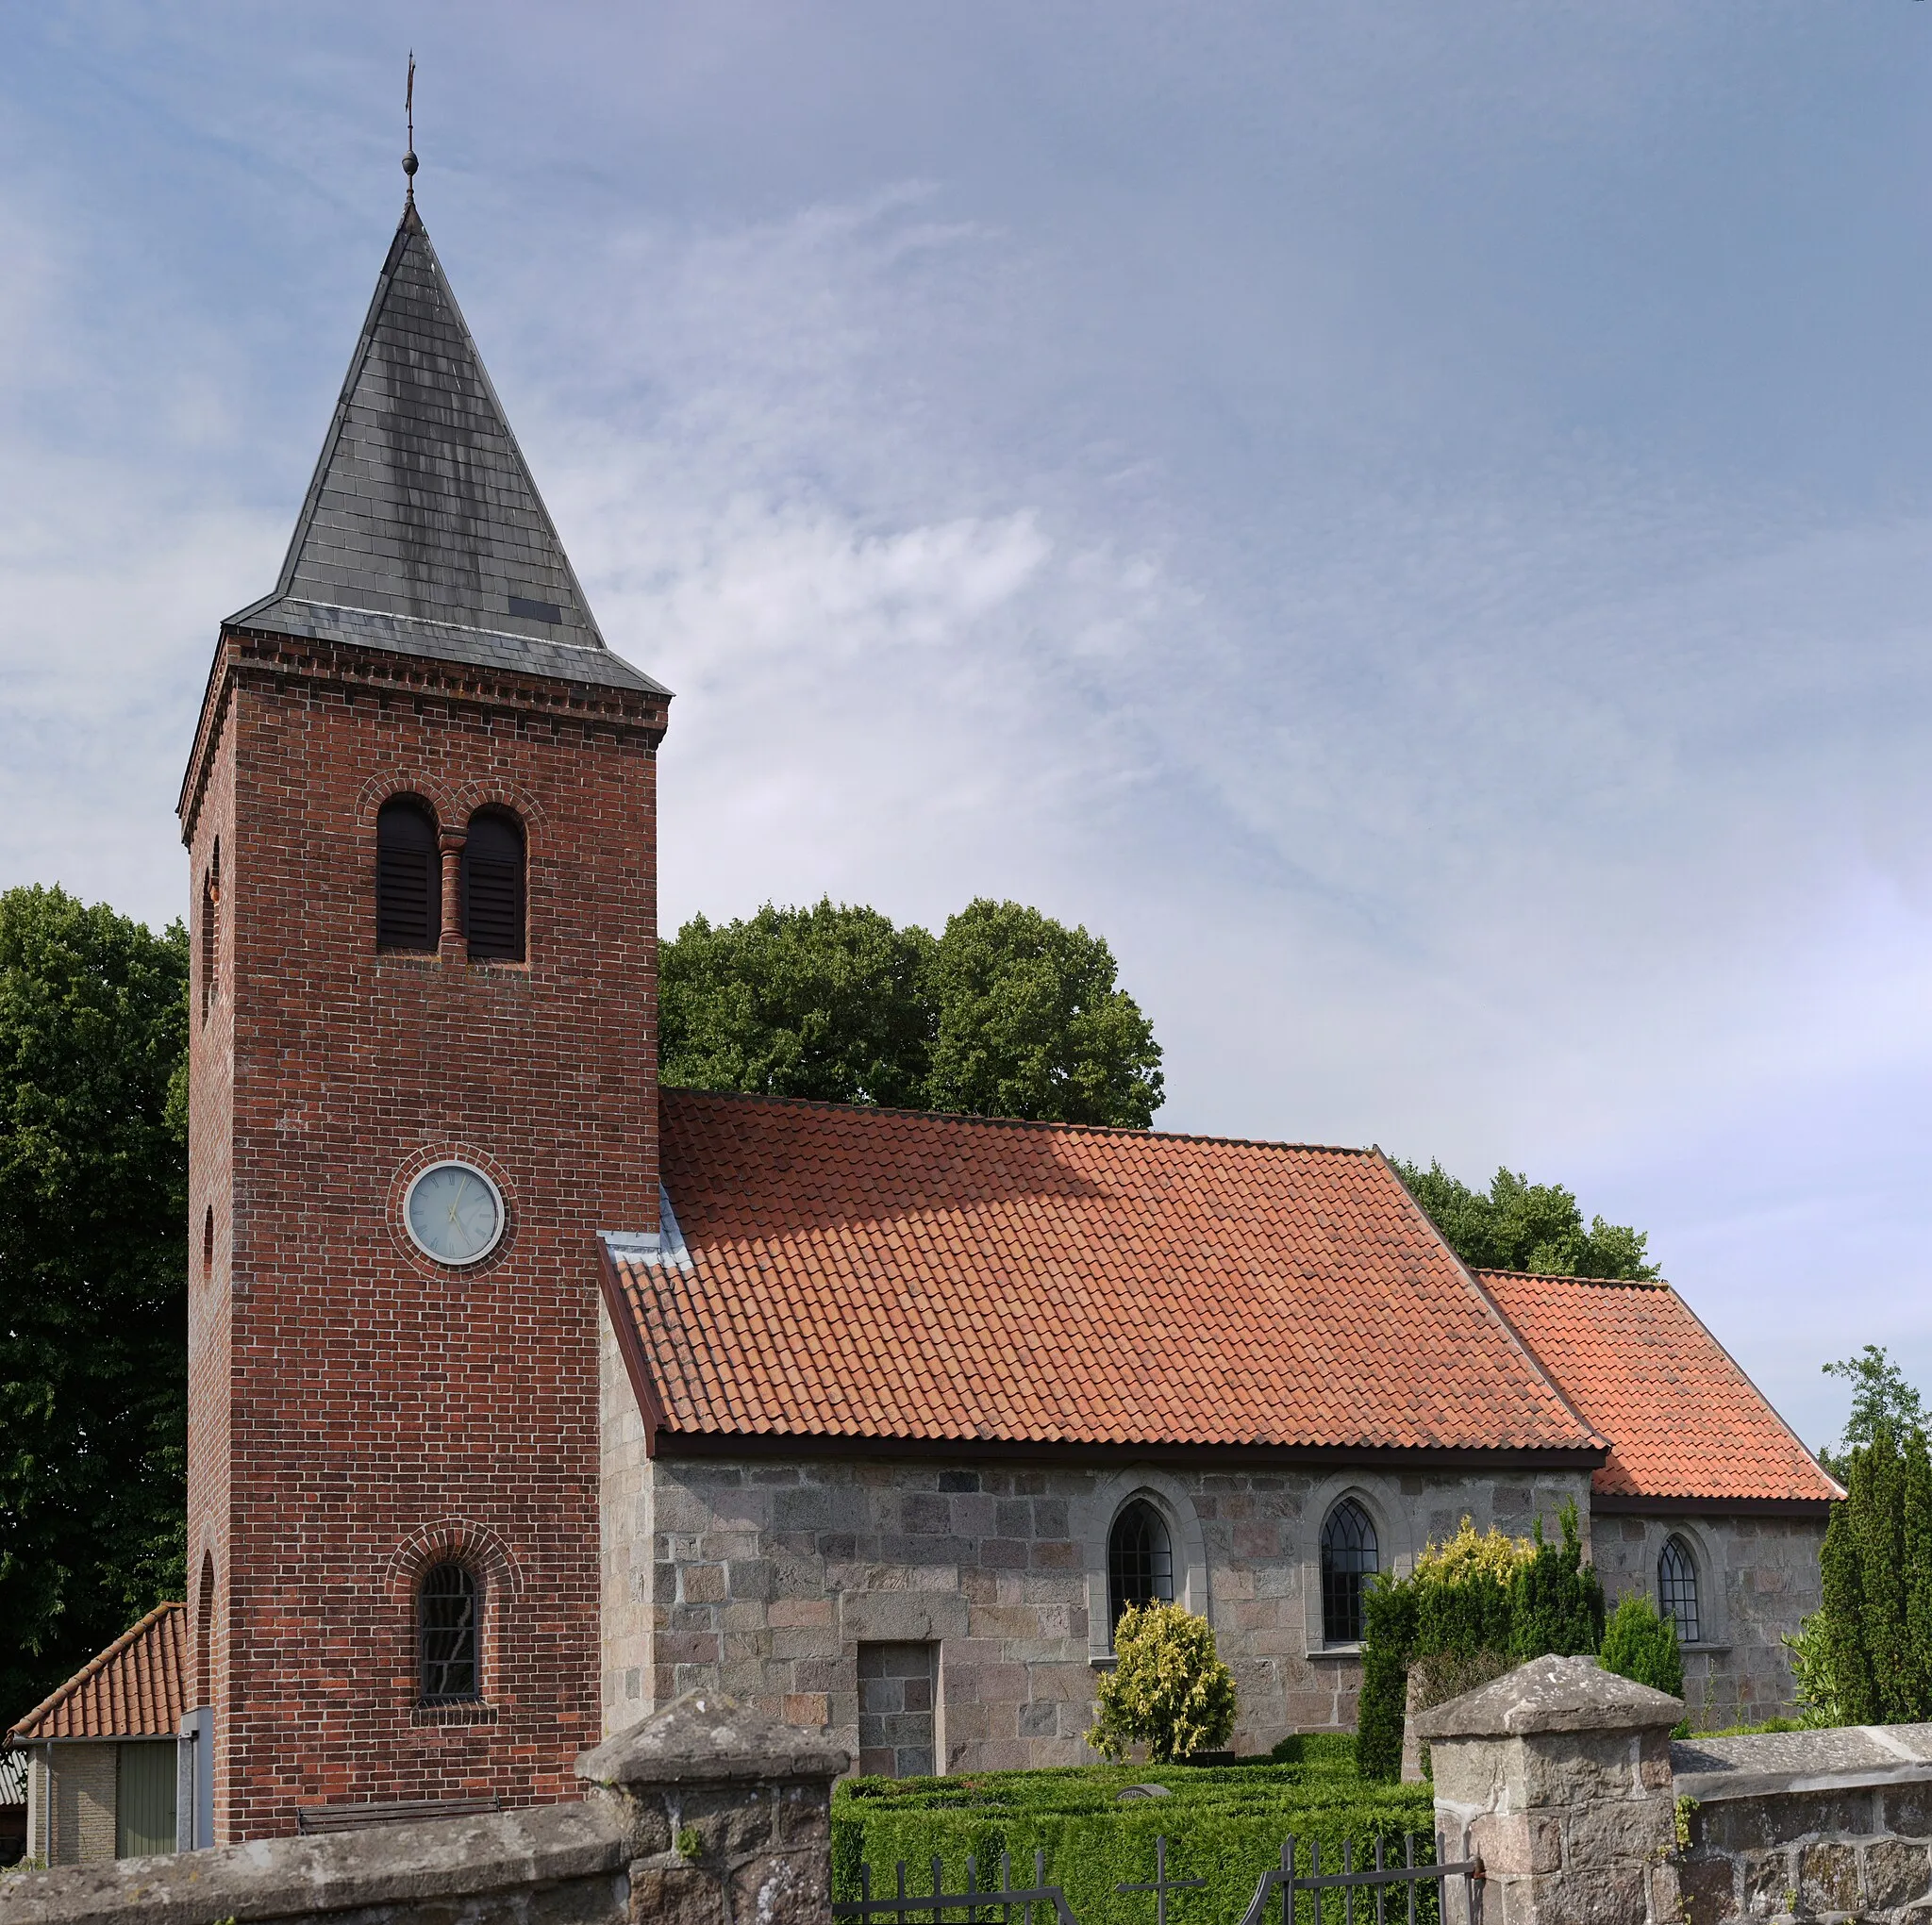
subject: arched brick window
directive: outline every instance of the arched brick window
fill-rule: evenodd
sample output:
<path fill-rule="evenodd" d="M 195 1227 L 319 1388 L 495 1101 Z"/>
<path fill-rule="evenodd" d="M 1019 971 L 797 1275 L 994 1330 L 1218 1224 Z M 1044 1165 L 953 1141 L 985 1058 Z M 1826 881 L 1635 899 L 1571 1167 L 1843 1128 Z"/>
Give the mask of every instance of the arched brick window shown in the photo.
<path fill-rule="evenodd" d="M 525 838 L 521 821 L 507 810 L 491 806 L 472 817 L 462 853 L 463 918 L 468 955 L 473 960 L 525 961 Z"/>
<path fill-rule="evenodd" d="M 1368 1580 L 1379 1569 L 1379 1548 L 1374 1524 L 1365 1509 L 1355 1498 L 1343 1498 L 1329 1513 L 1323 1526 L 1321 1564 L 1324 1637 L 1330 1644 L 1358 1643 L 1362 1635 L 1362 1598 Z"/>
<path fill-rule="evenodd" d="M 1137 1499 L 1124 1506 L 1113 1522 L 1108 1542 L 1109 1622 L 1116 1623 L 1128 1607 L 1174 1600 L 1174 1568 L 1170 1536 L 1165 1521 L 1150 1502 Z"/>
<path fill-rule="evenodd" d="M 202 1267 L 201 1281 L 206 1284 L 211 1281 L 214 1262 L 214 1245 L 215 1236 L 213 1211 L 211 1205 L 206 1209 L 203 1228 L 202 1250 Z"/>
<path fill-rule="evenodd" d="M 1667 1539 L 1658 1561 L 1658 1599 L 1661 1615 L 1674 1620 L 1679 1644 L 1696 1643 L 1701 1633 L 1696 1565 L 1690 1550 L 1682 1538 L 1674 1535 Z"/>
<path fill-rule="evenodd" d="M 474 1701 L 481 1696 L 479 1654 L 480 1588 L 475 1574 L 461 1564 L 444 1562 L 430 1567 L 423 1575 L 417 1595 L 419 1695 L 424 1705 L 437 1705 Z"/>
<path fill-rule="evenodd" d="M 401 794 L 384 804 L 377 817 L 377 879 L 376 938 L 379 949 L 433 953 L 439 946 L 441 907 L 441 866 L 435 820 L 427 805 L 420 797 Z"/>
<path fill-rule="evenodd" d="M 211 1553 L 205 1552 L 198 1585 L 195 1630 L 196 1647 L 195 1672 L 195 1707 L 210 1705 L 212 1700 L 213 1679 L 213 1643 L 216 1587 L 215 1568 Z"/>

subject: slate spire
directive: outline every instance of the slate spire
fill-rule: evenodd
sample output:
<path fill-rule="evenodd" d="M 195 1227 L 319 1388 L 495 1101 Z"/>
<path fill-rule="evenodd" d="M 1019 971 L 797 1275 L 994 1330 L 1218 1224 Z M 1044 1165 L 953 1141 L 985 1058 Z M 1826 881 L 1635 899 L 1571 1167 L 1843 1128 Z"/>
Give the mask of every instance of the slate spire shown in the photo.
<path fill-rule="evenodd" d="M 227 619 L 227 623 L 611 686 L 658 689 L 659 686 L 608 651 L 548 515 L 411 198 L 392 240 L 274 592 Z"/>

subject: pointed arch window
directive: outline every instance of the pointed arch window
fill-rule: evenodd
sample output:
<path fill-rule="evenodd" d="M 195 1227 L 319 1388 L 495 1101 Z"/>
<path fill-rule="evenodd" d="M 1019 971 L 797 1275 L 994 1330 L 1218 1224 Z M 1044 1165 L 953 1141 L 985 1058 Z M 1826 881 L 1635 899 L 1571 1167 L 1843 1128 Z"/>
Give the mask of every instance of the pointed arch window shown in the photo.
<path fill-rule="evenodd" d="M 472 960 L 525 961 L 525 838 L 522 823 L 507 810 L 490 808 L 471 818 L 462 855 L 463 917 L 468 954 Z"/>
<path fill-rule="evenodd" d="M 388 951 L 434 952 L 439 946 L 441 908 L 441 864 L 435 818 L 421 797 L 402 794 L 384 804 L 377 817 L 377 946 Z"/>
<path fill-rule="evenodd" d="M 1126 1608 L 1174 1601 L 1172 1547 L 1166 1522 L 1151 1503 L 1137 1499 L 1125 1505 L 1114 1520 L 1108 1542 L 1109 1624 L 1116 1624 Z"/>
<path fill-rule="evenodd" d="M 1674 1620 L 1679 1644 L 1696 1643 L 1701 1634 L 1697 1572 L 1694 1559 L 1685 1540 L 1674 1535 L 1668 1538 L 1660 1554 L 1658 1568 L 1658 1598 L 1661 1615 Z"/>
<path fill-rule="evenodd" d="M 435 1705 L 474 1701 L 480 1696 L 478 1652 L 479 1587 L 475 1574 L 460 1564 L 446 1562 L 432 1567 L 423 1577 L 418 1595 L 419 1690 L 423 1704 Z"/>
<path fill-rule="evenodd" d="M 1364 1507 L 1355 1498 L 1344 1498 L 1330 1510 L 1322 1529 L 1321 1573 L 1324 1643 L 1335 1644 L 1357 1643 L 1362 1637 L 1362 1600 L 1368 1581 L 1379 1570 L 1379 1549 L 1374 1526 Z"/>

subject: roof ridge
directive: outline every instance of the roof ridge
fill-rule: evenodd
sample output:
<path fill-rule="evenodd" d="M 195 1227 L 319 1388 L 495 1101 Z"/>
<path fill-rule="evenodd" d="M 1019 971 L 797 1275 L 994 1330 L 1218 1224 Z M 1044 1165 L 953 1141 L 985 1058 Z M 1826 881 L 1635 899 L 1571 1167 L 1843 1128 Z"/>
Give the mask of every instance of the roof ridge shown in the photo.
<path fill-rule="evenodd" d="M 1591 1277 L 1560 1272 L 1522 1270 L 1494 1266 L 1471 1265 L 1474 1273 L 1531 1281 L 1588 1285 L 1607 1287 L 1627 1287 L 1667 1291 L 1677 1296 L 1674 1285 L 1666 1278 Z"/>
<path fill-rule="evenodd" d="M 659 1085 L 662 1093 L 803 1109 L 814 1109 L 886 1117 L 904 1117 L 1012 1129 L 1062 1132 L 1141 1140 L 1193 1142 L 1269 1150 L 1291 1150 L 1369 1159 L 1377 1153 L 1374 1146 L 1337 1145 L 1287 1139 L 1255 1138 L 1149 1128 L 991 1116 L 971 1112 L 922 1109 L 868 1103 L 840 1103 L 827 1100 L 776 1095 L 763 1092 L 705 1089 L 691 1086 Z"/>
<path fill-rule="evenodd" d="M 1465 1280 L 1471 1292 L 1505 1333 L 1562 1409 L 1582 1431 L 1607 1452 L 1613 1446 L 1605 1433 L 1588 1418 L 1557 1375 L 1482 1281 L 1482 1272 L 1465 1260 L 1410 1189 L 1392 1159 L 1377 1148 L 1375 1154 L 1380 1167 L 1395 1186 L 1408 1209 L 1431 1236 L 1454 1270 Z"/>
<path fill-rule="evenodd" d="M 165 1601 L 154 1607 L 47 1697 L 8 1727 L 7 1735 L 36 1722 L 67 1701 L 106 1667 L 157 1622 L 170 1613 L 186 1611 L 186 1601 Z"/>

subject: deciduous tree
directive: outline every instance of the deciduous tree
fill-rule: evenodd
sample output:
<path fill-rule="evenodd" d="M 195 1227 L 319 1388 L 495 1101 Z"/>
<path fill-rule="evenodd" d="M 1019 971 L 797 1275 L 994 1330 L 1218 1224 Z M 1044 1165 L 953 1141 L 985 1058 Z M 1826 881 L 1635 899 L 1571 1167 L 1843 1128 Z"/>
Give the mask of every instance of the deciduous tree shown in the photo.
<path fill-rule="evenodd" d="M 923 1107 L 936 1024 L 927 979 L 935 939 L 922 928 L 898 929 L 876 910 L 823 901 L 811 907 L 779 908 L 767 904 L 753 917 L 715 925 L 699 915 L 659 950 L 661 1080 L 670 1085 L 853 1103 Z"/>
<path fill-rule="evenodd" d="M 0 895 L 0 1725 L 16 1718 L 155 1602 L 183 1594 L 186 1410 L 185 1124 L 188 950 L 179 923 L 158 936 L 102 906 L 87 907 L 57 888 L 19 888 Z"/>
<path fill-rule="evenodd" d="M 1559 1185 L 1531 1184 L 1524 1175 L 1499 1168 L 1487 1192 L 1471 1187 L 1432 1161 L 1426 1171 L 1418 1165 L 1392 1159 L 1405 1184 L 1456 1253 L 1474 1267 L 1581 1277 L 1655 1279 L 1659 1268 L 1647 1260 L 1647 1235 L 1628 1226 L 1612 1225 L 1597 1215 L 1586 1228 L 1576 1197 Z"/>
<path fill-rule="evenodd" d="M 1018 904 L 976 900 L 949 920 L 939 938 L 916 926 L 897 928 L 878 911 L 826 901 L 806 909 L 765 906 L 753 918 L 719 924 L 696 917 L 660 950 L 662 1073 L 666 1084 L 1041 1120 L 1146 1127 L 1161 1100 L 1160 1052 L 1144 1013 L 1117 982 L 1117 967 L 1106 940 Z"/>
<path fill-rule="evenodd" d="M 1117 987 L 1117 965 L 1106 940 L 1015 903 L 980 899 L 949 919 L 932 959 L 929 977 L 937 1030 L 927 1093 L 930 1107 L 970 1113 L 1146 1128 L 1162 1100 L 1161 1054 L 1149 1022 L 1132 997 Z"/>

